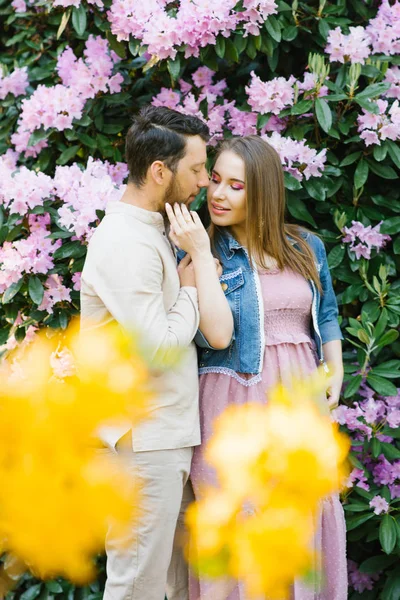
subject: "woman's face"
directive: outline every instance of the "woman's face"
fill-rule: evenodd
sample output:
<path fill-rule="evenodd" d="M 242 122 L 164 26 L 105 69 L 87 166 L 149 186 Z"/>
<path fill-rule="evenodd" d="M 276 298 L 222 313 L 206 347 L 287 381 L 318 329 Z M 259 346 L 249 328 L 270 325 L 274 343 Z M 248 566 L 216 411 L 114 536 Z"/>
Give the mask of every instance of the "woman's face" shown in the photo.
<path fill-rule="evenodd" d="M 246 221 L 246 200 L 245 177 L 245 167 L 244 162 L 238 155 L 231 151 L 227 150 L 221 153 L 218 158 L 212 171 L 211 178 L 207 194 L 208 207 L 212 222 L 216 225 L 226 227 L 239 226 L 244 226 Z"/>

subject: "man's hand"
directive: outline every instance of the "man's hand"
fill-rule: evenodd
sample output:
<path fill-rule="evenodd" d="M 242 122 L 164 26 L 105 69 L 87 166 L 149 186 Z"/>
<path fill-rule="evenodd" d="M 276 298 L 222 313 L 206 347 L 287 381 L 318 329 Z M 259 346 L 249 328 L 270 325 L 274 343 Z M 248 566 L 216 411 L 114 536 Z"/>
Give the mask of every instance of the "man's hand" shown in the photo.
<path fill-rule="evenodd" d="M 177 246 L 189 254 L 194 259 L 200 256 L 205 256 L 210 253 L 210 242 L 209 237 L 197 213 L 193 211 L 190 212 L 184 204 L 180 205 L 176 203 L 173 208 L 168 203 L 165 205 L 168 218 L 171 224 L 170 235 L 171 241 Z"/>
<path fill-rule="evenodd" d="M 187 286 L 192 287 L 196 287 L 194 267 L 189 254 L 186 255 L 181 261 L 178 266 L 178 273 L 181 287 Z"/>

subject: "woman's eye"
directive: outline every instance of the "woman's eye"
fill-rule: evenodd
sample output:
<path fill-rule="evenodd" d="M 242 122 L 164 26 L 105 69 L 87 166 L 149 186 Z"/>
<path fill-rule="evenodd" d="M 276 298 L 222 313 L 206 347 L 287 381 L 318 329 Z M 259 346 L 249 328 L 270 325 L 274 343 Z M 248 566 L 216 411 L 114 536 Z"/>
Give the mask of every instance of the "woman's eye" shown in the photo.
<path fill-rule="evenodd" d="M 211 176 L 211 181 L 215 183 L 219 183 L 218 179 L 214 176 Z"/>
<path fill-rule="evenodd" d="M 233 190 L 240 191 L 244 189 L 243 186 L 231 185 L 233 186 L 231 186 Z"/>

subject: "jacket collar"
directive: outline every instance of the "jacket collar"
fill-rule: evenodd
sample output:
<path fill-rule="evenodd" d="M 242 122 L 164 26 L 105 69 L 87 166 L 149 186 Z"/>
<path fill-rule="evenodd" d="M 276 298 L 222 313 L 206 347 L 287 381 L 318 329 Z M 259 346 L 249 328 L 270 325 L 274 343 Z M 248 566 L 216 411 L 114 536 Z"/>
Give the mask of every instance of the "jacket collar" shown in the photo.
<path fill-rule="evenodd" d="M 234 256 L 235 251 L 239 250 L 244 248 L 232 235 L 227 229 L 218 229 L 219 244 L 226 258 L 229 260 Z"/>

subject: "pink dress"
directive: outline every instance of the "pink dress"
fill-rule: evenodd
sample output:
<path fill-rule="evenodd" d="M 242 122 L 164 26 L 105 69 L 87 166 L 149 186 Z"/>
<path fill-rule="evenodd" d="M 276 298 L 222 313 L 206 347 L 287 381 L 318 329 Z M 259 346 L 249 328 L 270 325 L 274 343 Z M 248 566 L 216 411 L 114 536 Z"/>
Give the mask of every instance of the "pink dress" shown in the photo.
<path fill-rule="evenodd" d="M 294 376 L 305 376 L 316 369 L 318 362 L 314 343 L 310 336 L 312 294 L 309 284 L 304 278 L 288 269 L 259 272 L 264 304 L 265 353 L 261 376 L 235 374 L 235 378 L 227 374 L 211 373 L 200 375 L 200 412 L 202 445 L 195 448 L 192 464 L 191 477 L 195 494 L 198 498 L 202 485 L 216 482 L 213 470 L 204 462 L 203 450 L 213 431 L 213 421 L 229 404 L 243 404 L 250 401 L 267 402 L 267 389 L 279 381 L 286 383 Z M 321 557 L 322 565 L 315 565 L 322 569 L 323 588 L 317 583 L 311 587 L 300 580 L 293 583 L 292 600 L 347 600 L 346 534 L 343 510 L 337 495 L 326 498 L 322 503 L 314 539 L 315 548 Z M 191 576 L 190 587 L 190 600 L 248 600 L 243 587 L 239 582 L 234 587 L 205 579 L 198 580 Z"/>

